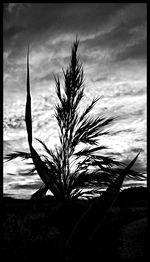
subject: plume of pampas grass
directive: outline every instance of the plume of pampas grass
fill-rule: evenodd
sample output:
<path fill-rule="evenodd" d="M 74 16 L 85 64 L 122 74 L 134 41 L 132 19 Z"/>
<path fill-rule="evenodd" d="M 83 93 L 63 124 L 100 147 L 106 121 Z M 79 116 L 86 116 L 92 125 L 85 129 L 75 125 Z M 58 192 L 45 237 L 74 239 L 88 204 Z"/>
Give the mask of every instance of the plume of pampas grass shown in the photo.
<path fill-rule="evenodd" d="M 95 193 L 100 193 L 101 188 L 110 186 L 121 176 L 123 163 L 111 157 L 106 156 L 100 153 L 103 149 L 107 149 L 104 145 L 98 145 L 99 137 L 103 135 L 107 135 L 109 132 L 107 128 L 115 118 L 111 117 L 104 117 L 101 113 L 96 117 L 91 116 L 91 112 L 95 105 L 99 100 L 99 98 L 94 98 L 81 114 L 78 106 L 84 95 L 84 81 L 83 68 L 78 58 L 77 53 L 79 42 L 77 39 L 73 43 L 69 67 L 63 72 L 64 80 L 64 89 L 61 88 L 61 84 L 59 78 L 54 75 L 56 86 L 56 93 L 59 101 L 55 107 L 55 115 L 59 129 L 59 139 L 60 145 L 56 146 L 54 150 L 48 148 L 44 142 L 39 139 L 37 139 L 42 145 L 47 154 L 48 155 L 39 155 L 32 145 L 32 122 L 31 105 L 30 84 L 29 59 L 29 47 L 27 54 L 27 93 L 25 113 L 25 119 L 30 153 L 22 152 L 14 152 L 6 155 L 6 161 L 12 160 L 18 157 L 25 159 L 31 158 L 35 169 L 43 182 L 42 190 L 38 190 L 38 198 L 41 191 L 41 197 L 45 194 L 48 189 L 52 192 L 55 197 L 62 200 L 68 200 L 84 196 L 88 198 L 93 197 Z M 140 176 L 138 172 L 131 170 L 125 173 L 133 178 Z M 78 152 L 76 148 L 81 143 L 84 145 L 83 149 Z"/>

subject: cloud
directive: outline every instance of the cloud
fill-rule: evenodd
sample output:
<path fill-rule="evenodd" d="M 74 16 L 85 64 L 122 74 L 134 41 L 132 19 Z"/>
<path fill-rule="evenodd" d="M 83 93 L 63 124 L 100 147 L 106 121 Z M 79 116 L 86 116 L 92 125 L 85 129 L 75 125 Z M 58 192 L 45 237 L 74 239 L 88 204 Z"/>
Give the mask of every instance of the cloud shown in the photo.
<path fill-rule="evenodd" d="M 5 14 L 6 16 L 7 13 L 10 14 L 13 12 L 13 13 L 16 12 L 14 13 L 19 12 L 21 12 L 19 11 L 27 7 L 28 6 L 29 6 L 28 2 L 27 4 L 21 3 L 4 3 L 3 6 Z"/>
<path fill-rule="evenodd" d="M 27 190 L 32 189 L 39 189 L 41 184 L 39 181 L 37 183 L 27 184 L 19 184 L 15 183 L 17 184 L 14 183 L 11 187 L 13 189 L 17 189 L 15 190 L 22 189 L 29 189 Z"/>
<path fill-rule="evenodd" d="M 4 48 L 5 50 L 13 47 L 13 51 L 17 57 L 18 55 L 16 46 L 19 49 L 23 48 L 27 45 L 28 41 L 33 41 L 35 48 L 38 43 L 43 44 L 49 35 L 51 40 L 58 37 L 59 35 L 63 37 L 64 34 L 70 34 L 74 35 L 78 34 L 82 37 L 98 31 L 102 30 L 112 21 L 112 17 L 114 16 L 126 7 L 129 4 L 100 4 L 96 3 L 92 4 L 76 4 L 78 3 L 69 4 L 65 3 L 61 4 L 45 4 L 37 3 L 35 4 L 10 4 L 6 7 L 8 11 L 11 7 L 11 12 L 8 12 L 7 17 L 4 18 Z"/>
<path fill-rule="evenodd" d="M 25 117 L 22 115 L 23 116 L 18 116 L 14 115 L 8 118 L 5 117 L 4 120 L 4 128 L 9 128 L 7 127 L 12 128 L 17 128 L 15 129 L 21 128 L 25 128 L 24 121 Z"/>
<path fill-rule="evenodd" d="M 130 56 L 135 60 L 141 58 L 145 59 L 145 48 L 144 43 L 146 36 L 146 5 L 142 4 L 103 4 L 105 3 L 83 4 L 74 3 L 68 4 L 44 4 L 40 3 L 34 4 L 15 4 L 6 4 L 7 16 L 4 16 L 4 50 L 5 54 L 4 65 L 4 87 L 11 92 L 12 89 L 18 92 L 22 92 L 26 79 L 26 55 L 27 45 L 30 40 L 30 68 L 32 79 L 33 87 L 41 82 L 48 86 L 53 78 L 52 73 L 60 74 L 61 68 L 67 66 L 70 53 L 70 46 L 77 32 L 81 40 L 79 54 L 85 66 L 86 72 L 90 77 L 96 75 L 99 67 L 103 78 L 104 70 L 109 71 L 109 67 L 114 63 L 123 61 Z M 10 84 L 12 87 L 10 90 Z"/>
<path fill-rule="evenodd" d="M 103 82 L 104 81 L 105 82 L 109 80 L 109 77 L 108 76 L 105 76 L 101 77 L 97 77 L 93 80 L 96 82 Z"/>
<path fill-rule="evenodd" d="M 137 42 L 132 45 L 128 46 L 123 50 L 122 51 L 117 53 L 115 57 L 116 62 L 117 61 L 121 61 L 129 59 L 134 59 L 139 60 L 141 59 L 145 61 L 146 64 L 147 50 L 147 44 L 145 38 L 144 40 Z"/>
<path fill-rule="evenodd" d="M 102 54 L 106 49 L 111 61 L 111 57 L 115 56 L 115 59 L 121 60 L 125 59 L 125 55 L 128 58 L 132 57 L 130 58 L 138 59 L 139 57 L 145 59 L 146 53 L 146 29 L 144 26 L 142 31 L 140 26 L 139 30 L 137 27 L 133 28 L 129 28 L 131 27 L 125 25 L 125 23 L 122 23 L 108 32 L 101 34 L 97 35 L 93 38 L 88 40 L 82 41 L 86 49 L 90 51 L 88 52 L 92 52 L 92 50 L 100 50 Z"/>

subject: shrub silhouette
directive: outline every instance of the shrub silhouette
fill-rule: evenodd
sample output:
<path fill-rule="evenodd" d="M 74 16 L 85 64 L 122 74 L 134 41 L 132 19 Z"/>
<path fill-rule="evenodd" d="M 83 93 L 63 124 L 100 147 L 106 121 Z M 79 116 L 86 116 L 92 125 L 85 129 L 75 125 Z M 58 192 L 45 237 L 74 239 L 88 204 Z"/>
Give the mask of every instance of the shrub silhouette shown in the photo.
<path fill-rule="evenodd" d="M 98 144 L 99 137 L 108 134 L 107 126 L 115 119 L 111 117 L 106 117 L 101 114 L 95 117 L 91 116 L 90 113 L 100 98 L 94 98 L 81 114 L 78 106 L 84 95 L 84 88 L 83 84 L 84 80 L 83 72 L 83 68 L 78 58 L 77 53 L 79 42 L 77 39 L 73 43 L 69 67 L 63 72 L 65 88 L 62 90 L 59 78 L 54 75 L 56 86 L 56 93 L 59 101 L 56 105 L 55 110 L 55 115 L 59 128 L 59 140 L 60 144 L 53 150 L 49 149 L 44 142 L 39 139 L 37 139 L 42 145 L 46 151 L 47 155 L 42 156 L 37 153 L 32 144 L 32 127 L 31 104 L 30 86 L 29 57 L 29 48 L 27 55 L 27 94 L 25 119 L 30 153 L 17 151 L 6 156 L 7 161 L 19 157 L 25 159 L 32 158 L 33 162 L 33 168 L 28 172 L 33 172 L 36 170 L 43 182 L 43 184 L 39 190 L 33 195 L 33 198 L 39 198 L 44 196 L 49 188 L 55 197 L 62 200 L 69 200 L 83 196 L 87 198 L 94 196 L 95 193 L 99 193 L 101 188 L 111 186 L 121 174 L 123 165 L 123 164 L 113 158 L 99 153 L 107 147 Z M 137 172 L 129 169 L 126 173 L 126 175 L 136 178 L 142 175 Z M 77 146 L 82 143 L 83 147 L 83 150 L 77 150 Z"/>

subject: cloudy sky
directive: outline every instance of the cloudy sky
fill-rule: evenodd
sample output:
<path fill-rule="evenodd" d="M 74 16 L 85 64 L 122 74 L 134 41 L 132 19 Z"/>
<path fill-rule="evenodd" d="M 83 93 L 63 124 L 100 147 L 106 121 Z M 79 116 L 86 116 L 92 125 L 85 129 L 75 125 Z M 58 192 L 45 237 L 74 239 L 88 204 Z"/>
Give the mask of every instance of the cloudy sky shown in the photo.
<path fill-rule="evenodd" d="M 32 76 L 32 90 L 40 92 L 42 87 L 45 90 L 53 81 L 53 77 L 52 73 L 60 73 L 62 67 L 66 66 L 70 53 L 70 47 L 77 34 L 80 41 L 80 50 L 79 54 L 84 65 L 85 72 L 88 76 L 88 81 L 105 83 L 106 84 L 111 82 L 127 84 L 132 82 L 136 84 L 145 80 L 146 54 L 146 4 L 138 3 L 134 4 L 114 3 L 109 3 L 103 4 L 97 3 L 93 4 L 89 3 L 79 4 L 75 3 L 67 4 L 43 4 L 39 3 L 33 4 L 12 4 L 4 4 L 4 87 L 6 103 L 11 96 L 11 102 L 14 96 L 19 97 L 26 92 L 24 88 L 26 73 L 26 52 L 28 43 L 30 43 L 31 70 Z"/>
<path fill-rule="evenodd" d="M 137 152 L 139 148 L 143 153 L 142 159 L 146 159 L 146 57 L 147 27 L 146 23 L 147 17 L 147 6 L 143 3 L 67 3 L 58 4 L 26 3 L 4 3 L 4 24 L 3 28 L 4 50 L 3 62 L 4 66 L 4 136 L 5 148 L 9 151 L 12 147 L 18 150 L 20 146 L 27 149 L 26 135 L 24 119 L 25 94 L 26 74 L 26 56 L 28 43 L 30 46 L 30 63 L 32 104 L 33 112 L 33 131 L 36 137 L 43 139 L 48 140 L 48 135 L 53 137 L 53 142 L 57 141 L 57 135 L 54 134 L 55 126 L 53 119 L 53 113 L 54 105 L 56 101 L 55 88 L 53 73 L 62 76 L 62 68 L 66 68 L 69 61 L 71 46 L 77 35 L 80 40 L 78 53 L 84 68 L 85 88 L 85 103 L 91 100 L 92 97 L 98 95 L 104 99 L 96 110 L 95 108 L 95 113 L 99 112 L 100 108 L 116 115 L 119 110 L 122 118 L 122 127 L 126 132 L 125 140 L 123 136 L 119 132 L 119 143 L 116 136 L 115 148 L 124 152 L 134 152 L 133 145 L 136 139 Z"/>

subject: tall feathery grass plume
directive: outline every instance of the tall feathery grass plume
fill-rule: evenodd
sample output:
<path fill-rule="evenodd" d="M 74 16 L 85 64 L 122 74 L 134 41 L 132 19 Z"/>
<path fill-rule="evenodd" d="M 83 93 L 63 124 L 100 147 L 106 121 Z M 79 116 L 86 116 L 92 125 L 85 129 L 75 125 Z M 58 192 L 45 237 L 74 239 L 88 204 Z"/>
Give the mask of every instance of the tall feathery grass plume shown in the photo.
<path fill-rule="evenodd" d="M 37 172 L 43 182 L 43 184 L 38 191 L 32 196 L 34 197 L 37 195 L 43 197 L 49 189 L 55 197 L 61 200 L 66 200 L 77 199 L 81 197 L 91 198 L 96 194 L 99 194 L 102 188 L 111 186 L 120 175 L 124 166 L 124 164 L 110 156 L 106 156 L 102 151 L 108 149 L 103 145 L 99 145 L 99 139 L 101 136 L 110 134 L 107 128 L 113 122 L 114 118 L 112 117 L 107 117 L 101 114 L 95 117 L 91 114 L 94 107 L 99 101 L 100 99 L 96 97 L 91 102 L 81 113 L 79 107 L 80 103 L 84 95 L 84 78 L 83 67 L 79 59 L 77 54 L 79 43 L 78 38 L 73 43 L 69 65 L 65 71 L 63 70 L 64 89 L 61 84 L 59 77 L 55 75 L 54 76 L 56 87 L 56 93 L 58 98 L 58 102 L 55 107 L 55 116 L 59 129 L 59 144 L 53 150 L 48 148 L 46 144 L 39 139 L 37 139 L 44 149 L 46 153 L 45 155 L 40 155 L 35 149 L 32 144 L 33 137 L 32 130 L 31 100 L 30 89 L 29 55 L 29 47 L 27 54 L 27 92 L 25 118 L 28 141 L 30 153 L 24 152 L 14 152 L 6 155 L 5 159 L 8 161 L 19 157 L 23 159 L 32 159 L 33 165 L 31 169 Z M 141 178 L 142 174 L 139 173 L 133 170 L 128 170 L 127 175 L 135 179 Z M 77 149 L 82 145 L 82 150 Z"/>

